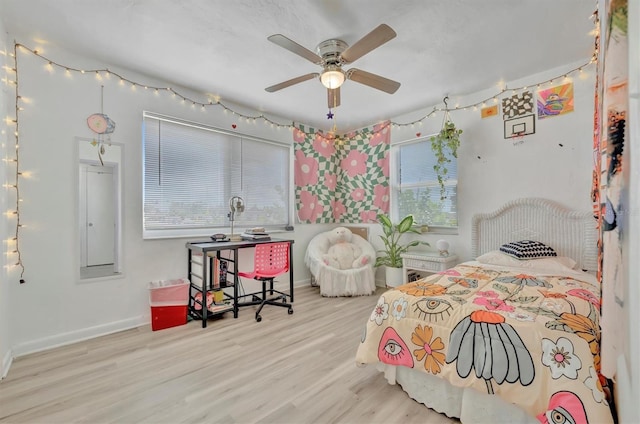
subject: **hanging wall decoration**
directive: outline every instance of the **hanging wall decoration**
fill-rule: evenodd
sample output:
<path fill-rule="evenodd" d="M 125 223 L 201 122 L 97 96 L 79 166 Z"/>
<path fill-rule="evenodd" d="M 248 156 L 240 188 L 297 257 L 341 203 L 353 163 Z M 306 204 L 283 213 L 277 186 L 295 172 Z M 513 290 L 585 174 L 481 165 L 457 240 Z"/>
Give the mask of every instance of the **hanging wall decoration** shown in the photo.
<path fill-rule="evenodd" d="M 447 102 L 448 102 L 448 96 L 443 99 L 445 106 L 445 112 L 443 119 L 442 127 L 439 133 L 430 138 L 431 147 L 436 159 L 433 169 L 435 171 L 440 188 L 441 200 L 446 199 L 446 190 L 445 183 L 448 178 L 448 171 L 447 164 L 451 162 L 451 158 L 457 158 L 457 150 L 460 145 L 460 136 L 464 131 L 457 128 L 451 119 Z"/>
<path fill-rule="evenodd" d="M 538 119 L 543 119 L 568 113 L 574 111 L 574 105 L 573 82 L 537 91 L 537 105 Z"/>
<path fill-rule="evenodd" d="M 106 114 L 103 113 L 103 98 L 104 86 L 101 86 L 101 112 L 90 115 L 87 119 L 88 126 L 93 132 L 97 134 L 97 139 L 92 140 L 92 145 L 97 146 L 98 148 L 98 155 L 101 165 L 105 165 L 102 158 L 105 152 L 105 135 L 107 135 L 107 143 L 110 143 L 110 134 L 114 132 L 115 128 L 115 122 L 109 118 Z"/>
<path fill-rule="evenodd" d="M 389 160 L 390 122 L 385 122 L 377 125 L 332 138 L 311 128 L 307 130 L 301 125 L 293 131 L 295 153 L 294 176 L 297 214 L 300 222 L 309 223 L 352 223 L 375 222 L 378 213 L 387 213 L 389 208 Z"/>
<path fill-rule="evenodd" d="M 525 116 L 504 120 L 504 139 L 512 139 L 525 136 L 526 135 L 530 135 L 535 133 L 535 119 L 533 114 Z"/>
<path fill-rule="evenodd" d="M 502 100 L 503 119 L 510 119 L 515 117 L 528 115 L 533 113 L 533 94 L 529 91 L 525 91 L 520 94 L 515 94 Z"/>
<path fill-rule="evenodd" d="M 489 106 L 481 108 L 481 117 L 482 119 L 496 116 L 498 115 L 498 105 L 492 105 L 494 106 Z"/>
<path fill-rule="evenodd" d="M 629 67 L 628 2 L 624 0 L 608 1 L 603 43 L 602 86 L 600 138 L 600 189 L 599 197 L 602 238 L 602 307 L 603 315 L 602 344 L 602 373 L 611 379 L 618 370 L 617 359 L 630 350 L 625 349 L 631 323 L 621 323 L 611 317 L 627 317 L 629 307 L 634 307 L 628 301 L 628 284 L 634 284 L 633 279 L 627 283 L 625 275 L 626 267 L 624 245 L 629 236 L 629 223 L 631 219 L 636 219 L 629 203 L 630 171 L 623 169 L 629 166 L 629 134 L 627 118 L 629 111 Z"/>

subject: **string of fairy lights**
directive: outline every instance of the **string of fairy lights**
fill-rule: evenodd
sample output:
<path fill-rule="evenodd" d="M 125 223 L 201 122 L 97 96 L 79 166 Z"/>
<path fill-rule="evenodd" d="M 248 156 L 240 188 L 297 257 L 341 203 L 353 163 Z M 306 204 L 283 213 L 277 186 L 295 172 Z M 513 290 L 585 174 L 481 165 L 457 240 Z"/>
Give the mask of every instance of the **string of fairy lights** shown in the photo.
<path fill-rule="evenodd" d="M 5 212 L 7 219 L 15 219 L 15 232 L 6 241 L 7 268 L 11 269 L 16 267 L 20 269 L 20 284 L 24 283 L 25 268 L 20 249 L 20 234 L 26 226 L 21 219 L 21 209 L 20 182 L 22 178 L 28 178 L 29 173 L 21 171 L 20 160 L 20 114 L 26 101 L 20 96 L 18 52 L 29 53 L 43 60 L 47 68 L 57 67 L 64 70 L 65 74 L 76 73 L 84 75 L 95 75 L 98 80 L 105 78 L 117 78 L 122 85 L 130 85 L 134 91 L 139 88 L 146 91 L 153 91 L 157 94 L 167 93 L 183 102 L 191 103 L 192 107 L 199 107 L 204 110 L 210 107 L 220 108 L 224 113 L 230 113 L 240 121 L 244 120 L 248 123 L 255 123 L 259 120 L 276 129 L 302 130 L 295 123 L 283 124 L 268 117 L 263 113 L 252 115 L 239 112 L 216 98 L 209 97 L 207 101 L 200 101 L 183 94 L 171 86 L 164 87 L 149 85 L 135 81 L 118 72 L 114 72 L 108 68 L 94 69 L 83 69 L 59 63 L 45 56 L 38 51 L 14 41 L 13 52 L 8 55 L 13 59 L 14 67 L 4 66 L 6 77 L 1 80 L 7 85 L 13 85 L 15 92 L 15 116 L 4 119 L 8 127 L 12 125 L 15 143 L 15 150 L 12 157 L 4 157 L 3 162 L 14 165 L 14 182 L 4 184 L 5 188 L 15 192 L 15 207 Z M 598 49 L 596 40 L 593 55 L 589 61 L 552 78 L 529 85 L 514 87 L 503 86 L 498 92 L 472 104 L 440 107 L 435 107 L 423 116 L 409 122 L 402 122 L 389 121 L 373 130 L 372 134 L 387 130 L 390 126 L 396 128 L 413 127 L 434 116 L 438 113 L 473 110 L 475 111 L 492 103 L 497 104 L 500 97 L 508 93 L 516 94 L 534 87 L 539 89 L 546 85 L 552 85 L 558 81 L 569 82 L 572 75 L 576 73 L 582 73 L 588 66 L 597 62 Z M 314 135 L 333 143 L 346 136 L 335 135 L 335 129 L 328 132 L 316 131 Z M 599 28 L 598 13 L 596 9 L 592 16 L 595 28 L 593 37 L 597 40 Z"/>
<path fill-rule="evenodd" d="M 13 119 L 9 118 L 6 119 L 7 124 L 14 124 L 15 151 L 13 158 L 7 157 L 2 159 L 7 163 L 13 163 L 15 170 L 14 184 L 4 183 L 5 188 L 14 190 L 15 194 L 15 208 L 6 212 L 6 216 L 15 218 L 15 230 L 14 235 L 6 240 L 7 247 L 6 254 L 9 257 L 13 256 L 16 260 L 8 259 L 12 263 L 6 266 L 10 268 L 16 266 L 21 268 L 20 279 L 20 283 L 24 283 L 24 274 L 25 270 L 19 245 L 20 237 L 20 232 L 24 227 L 21 221 L 20 205 L 22 201 L 20 194 L 20 177 L 24 176 L 21 170 L 19 160 L 20 149 L 19 148 L 19 114 L 22 109 L 20 102 L 21 98 L 19 90 L 19 80 L 17 56 L 17 45 L 14 44 L 14 49 L 11 56 L 14 58 L 14 67 L 5 70 L 15 72 L 14 80 L 5 77 L 4 82 L 15 86 L 15 115 Z"/>

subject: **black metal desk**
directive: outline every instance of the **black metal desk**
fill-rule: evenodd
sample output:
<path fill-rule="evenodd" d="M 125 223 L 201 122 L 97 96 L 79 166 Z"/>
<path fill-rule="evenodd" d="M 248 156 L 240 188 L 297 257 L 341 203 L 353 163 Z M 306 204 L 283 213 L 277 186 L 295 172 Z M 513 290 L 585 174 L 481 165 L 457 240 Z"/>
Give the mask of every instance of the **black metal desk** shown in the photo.
<path fill-rule="evenodd" d="M 233 276 L 233 284 L 225 283 L 215 290 L 233 287 L 232 301 L 234 318 L 238 317 L 238 289 L 239 283 L 238 270 L 238 253 L 240 249 L 251 248 L 263 243 L 280 242 L 287 242 L 289 246 L 289 268 L 290 290 L 290 300 L 293 304 L 294 297 L 293 254 L 293 240 L 272 238 L 270 240 L 214 242 L 210 241 L 203 241 L 187 242 L 186 247 L 188 251 L 188 277 L 191 283 L 190 296 L 193 289 L 199 290 L 201 294 L 202 308 L 195 314 L 194 305 L 190 298 L 189 313 L 202 321 L 202 327 L 206 328 L 208 316 L 216 315 L 207 310 L 207 293 L 214 288 L 212 284 L 213 279 L 212 268 L 214 258 L 210 256 L 208 252 L 216 252 L 216 257 L 233 265 L 233 269 L 227 272 Z M 202 275 L 193 272 L 192 264 L 200 262 L 193 262 L 193 253 L 200 253 L 202 257 Z M 220 254 L 224 251 L 229 252 L 230 257 L 224 257 Z M 200 280 L 200 285 L 196 284 L 193 280 L 195 278 Z"/>

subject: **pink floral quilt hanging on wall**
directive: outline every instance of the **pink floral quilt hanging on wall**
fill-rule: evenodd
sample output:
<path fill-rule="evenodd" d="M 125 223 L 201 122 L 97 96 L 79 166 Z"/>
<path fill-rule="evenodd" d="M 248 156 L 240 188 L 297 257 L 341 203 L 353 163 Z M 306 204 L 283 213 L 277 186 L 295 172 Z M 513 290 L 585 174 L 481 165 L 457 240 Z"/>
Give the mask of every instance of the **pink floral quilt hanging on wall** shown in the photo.
<path fill-rule="evenodd" d="M 298 221 L 304 223 L 359 223 L 374 222 L 378 213 L 387 213 L 389 209 L 389 163 L 390 123 L 386 121 L 371 128 L 366 128 L 333 138 L 312 129 L 307 130 L 301 125 L 293 131 L 295 156 L 294 177 Z"/>

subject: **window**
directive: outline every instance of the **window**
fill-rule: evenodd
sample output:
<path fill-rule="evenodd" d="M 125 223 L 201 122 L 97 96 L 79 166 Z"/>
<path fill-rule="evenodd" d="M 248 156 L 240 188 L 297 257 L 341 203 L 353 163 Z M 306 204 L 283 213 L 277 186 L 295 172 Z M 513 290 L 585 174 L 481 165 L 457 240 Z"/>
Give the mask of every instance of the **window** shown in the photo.
<path fill-rule="evenodd" d="M 393 212 L 396 217 L 402 217 L 412 214 L 417 223 L 427 225 L 431 228 L 457 228 L 457 163 L 456 158 L 450 156 L 451 162 L 447 164 L 448 178 L 445 182 L 444 199 L 441 199 L 441 190 L 433 167 L 436 159 L 431 149 L 431 143 L 429 137 L 414 141 L 396 144 L 392 147 L 396 166 L 396 170 L 392 184 Z"/>
<path fill-rule="evenodd" d="M 290 224 L 290 180 L 289 175 L 291 147 L 287 145 L 228 132 L 208 126 L 146 112 L 143 116 L 143 170 L 143 237 L 150 238 L 207 235 L 223 231 L 229 227 L 229 199 L 233 196 L 241 196 L 245 202 L 245 211 L 236 218 L 236 227 L 264 227 L 270 229 L 281 229 Z"/>

